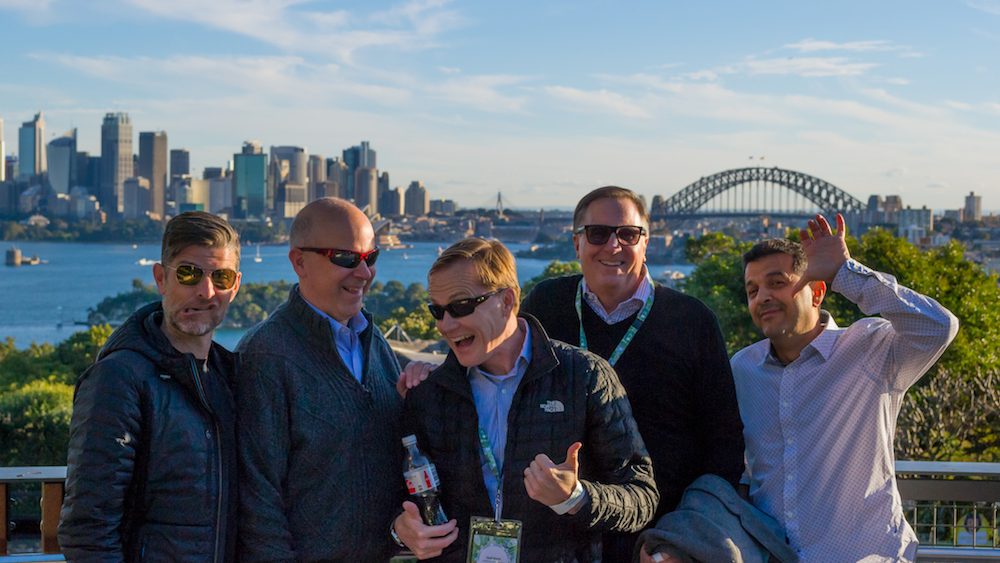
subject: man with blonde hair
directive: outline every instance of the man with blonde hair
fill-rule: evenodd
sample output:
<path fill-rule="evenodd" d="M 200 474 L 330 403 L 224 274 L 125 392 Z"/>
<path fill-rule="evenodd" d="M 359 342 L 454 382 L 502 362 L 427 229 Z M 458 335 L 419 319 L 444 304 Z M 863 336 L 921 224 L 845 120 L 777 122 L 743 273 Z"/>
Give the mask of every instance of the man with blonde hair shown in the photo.
<path fill-rule="evenodd" d="M 500 242 L 469 238 L 456 243 L 440 255 L 429 272 L 430 311 L 452 352 L 424 383 L 409 391 L 404 406 L 404 433 L 416 435 L 420 449 L 436 464 L 441 483 L 441 503 L 451 522 L 431 527 L 422 522 L 415 504 L 407 501 L 393 525 L 392 534 L 422 558 L 441 555 L 443 561 L 465 561 L 470 542 L 474 559 L 478 549 L 501 542 L 507 549 L 519 550 L 522 561 L 598 561 L 601 531 L 637 531 L 653 517 L 658 496 L 652 474 L 652 467 L 620 383 L 611 367 L 597 356 L 549 338 L 533 317 L 518 316 L 519 288 L 513 256 Z"/>

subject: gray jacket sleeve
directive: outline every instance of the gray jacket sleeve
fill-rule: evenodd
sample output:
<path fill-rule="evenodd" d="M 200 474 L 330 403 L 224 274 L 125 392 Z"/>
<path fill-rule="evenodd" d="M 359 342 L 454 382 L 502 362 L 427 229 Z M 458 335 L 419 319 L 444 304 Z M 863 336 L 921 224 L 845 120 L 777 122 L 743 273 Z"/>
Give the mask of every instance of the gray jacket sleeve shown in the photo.
<path fill-rule="evenodd" d="M 580 454 L 588 456 L 594 468 L 591 480 L 580 478 L 587 497 L 576 516 L 584 521 L 588 528 L 599 531 L 630 532 L 639 531 L 653 519 L 659 496 L 653 477 L 652 463 L 638 430 L 625 391 L 613 369 L 605 360 L 597 358 L 593 376 L 593 386 L 588 399 L 587 430 L 588 439 Z"/>
<path fill-rule="evenodd" d="M 116 562 L 125 560 L 123 521 L 130 495 L 135 496 L 133 477 L 143 437 L 141 429 L 141 391 L 127 364 L 112 356 L 92 366 L 82 375 L 74 396 L 68 453 L 66 487 L 58 533 L 59 544 L 67 561 L 95 562 Z"/>
<path fill-rule="evenodd" d="M 240 482 L 239 559 L 245 562 L 260 562 L 295 561 L 296 557 L 292 537 L 284 508 L 286 473 L 290 448 L 289 426 L 288 422 L 290 414 L 282 375 L 286 370 L 286 361 L 276 355 L 262 354 L 244 354 L 241 358 L 241 368 L 237 397 Z"/>

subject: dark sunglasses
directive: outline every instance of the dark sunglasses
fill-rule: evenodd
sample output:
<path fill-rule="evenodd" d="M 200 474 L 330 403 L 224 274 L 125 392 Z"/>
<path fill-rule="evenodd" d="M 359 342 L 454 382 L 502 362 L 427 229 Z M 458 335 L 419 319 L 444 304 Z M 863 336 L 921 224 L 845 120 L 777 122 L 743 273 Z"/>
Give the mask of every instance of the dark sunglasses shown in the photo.
<path fill-rule="evenodd" d="M 467 298 L 453 301 L 443 306 L 431 303 L 427 304 L 428 309 L 433 318 L 439 321 L 443 319 L 446 312 L 450 314 L 453 318 L 459 318 L 467 316 L 473 313 L 478 306 L 494 295 L 503 291 L 506 288 L 500 288 L 477 297 Z"/>
<path fill-rule="evenodd" d="M 574 234 L 585 233 L 587 242 L 594 245 L 603 245 L 607 243 L 613 233 L 620 244 L 624 246 L 632 246 L 637 244 L 642 236 L 646 234 L 646 230 L 643 226 L 623 225 L 618 226 L 600 225 L 584 225 L 574 230 Z"/>
<path fill-rule="evenodd" d="M 203 269 L 197 266 L 189 264 L 182 264 L 176 267 L 164 265 L 164 267 L 175 270 L 177 282 L 183 285 L 194 286 L 201 282 L 206 273 Z M 208 275 L 214 287 L 220 290 L 227 290 L 232 289 L 236 282 L 238 276 L 236 271 L 228 268 L 223 268 L 209 272 Z"/>
<path fill-rule="evenodd" d="M 300 247 L 300 250 L 317 253 L 327 257 L 333 264 L 344 268 L 351 269 L 355 268 L 360 265 L 362 259 L 370 267 L 375 265 L 379 254 L 380 249 L 376 247 L 369 251 L 364 253 L 348 250 L 326 248 L 304 247 Z"/>

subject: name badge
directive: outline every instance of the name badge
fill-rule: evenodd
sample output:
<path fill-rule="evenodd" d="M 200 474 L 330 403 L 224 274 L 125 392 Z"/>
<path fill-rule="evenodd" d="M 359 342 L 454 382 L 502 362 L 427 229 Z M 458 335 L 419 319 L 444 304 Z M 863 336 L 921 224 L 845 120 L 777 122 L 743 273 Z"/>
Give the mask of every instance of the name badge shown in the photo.
<path fill-rule="evenodd" d="M 519 563 L 520 541 L 522 526 L 521 521 L 505 519 L 497 520 L 473 516 L 470 523 L 470 537 L 467 563 Z"/>

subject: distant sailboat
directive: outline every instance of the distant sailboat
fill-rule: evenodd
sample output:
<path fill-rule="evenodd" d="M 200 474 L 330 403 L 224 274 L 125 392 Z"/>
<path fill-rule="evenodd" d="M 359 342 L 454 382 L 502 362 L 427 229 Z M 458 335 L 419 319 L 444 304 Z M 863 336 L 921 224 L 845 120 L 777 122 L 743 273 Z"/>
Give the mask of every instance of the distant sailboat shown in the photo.
<path fill-rule="evenodd" d="M 260 263 L 262 262 L 262 258 L 260 254 L 260 246 L 259 242 L 256 246 L 256 253 L 253 259 L 255 263 Z"/>

